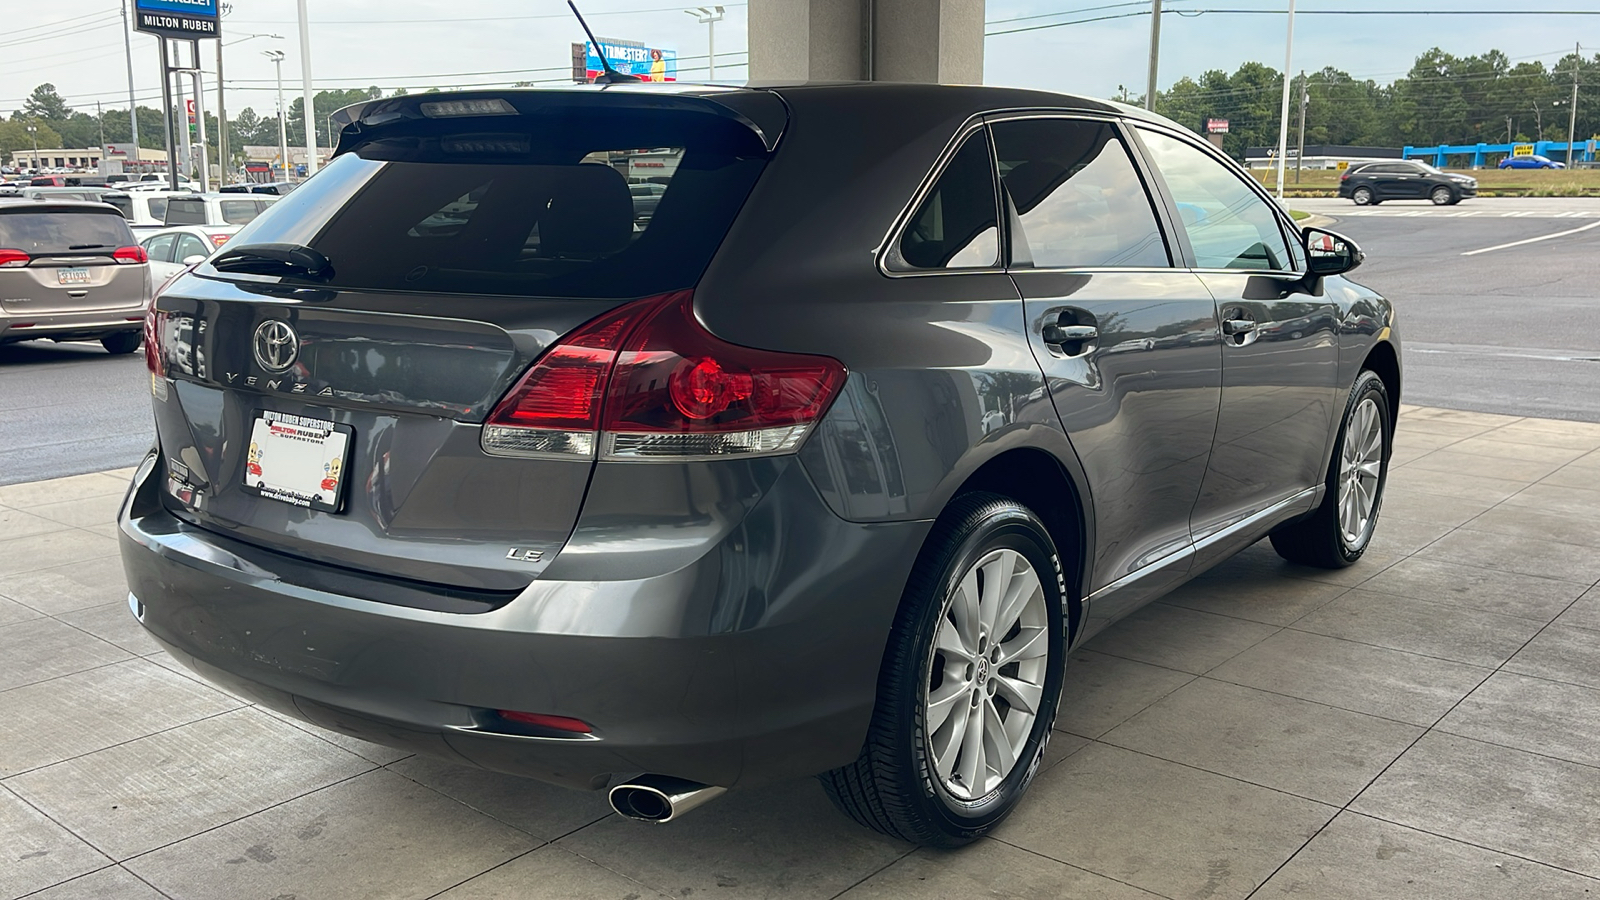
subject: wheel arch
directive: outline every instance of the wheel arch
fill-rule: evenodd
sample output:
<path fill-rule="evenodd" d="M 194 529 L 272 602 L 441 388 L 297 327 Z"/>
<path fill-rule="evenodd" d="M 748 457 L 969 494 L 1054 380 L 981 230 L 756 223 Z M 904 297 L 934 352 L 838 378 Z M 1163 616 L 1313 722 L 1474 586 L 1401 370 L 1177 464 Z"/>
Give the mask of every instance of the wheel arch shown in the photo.
<path fill-rule="evenodd" d="M 1042 449 L 1031 447 L 1020 447 L 1003 451 L 985 461 L 962 482 L 945 506 L 964 495 L 976 492 L 988 492 L 1006 496 L 1027 507 L 1040 517 L 1056 546 L 1065 577 L 1069 647 L 1080 632 L 1092 539 L 1092 526 L 1087 499 L 1068 470 L 1056 456 Z"/>
<path fill-rule="evenodd" d="M 1378 341 L 1368 352 L 1360 368 L 1372 370 L 1383 382 L 1390 401 L 1390 432 L 1392 436 L 1398 420 L 1401 393 L 1401 373 L 1398 354 L 1393 345 L 1387 341 Z"/>

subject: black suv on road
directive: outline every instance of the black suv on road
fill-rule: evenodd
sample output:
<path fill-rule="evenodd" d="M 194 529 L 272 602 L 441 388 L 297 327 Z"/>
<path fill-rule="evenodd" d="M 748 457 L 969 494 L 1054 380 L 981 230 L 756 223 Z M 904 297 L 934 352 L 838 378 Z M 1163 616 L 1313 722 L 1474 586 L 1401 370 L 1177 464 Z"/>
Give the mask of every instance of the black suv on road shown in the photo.
<path fill-rule="evenodd" d="M 1040 91 L 870 83 L 756 88 L 638 85 L 426 94 L 370 101 L 341 110 L 336 158 L 162 293 L 147 324 L 157 445 L 139 467 L 119 520 L 133 615 L 184 664 L 245 697 L 338 732 L 610 795 L 619 813 L 664 822 L 730 789 L 817 773 L 837 806 L 867 826 L 917 842 L 952 847 L 985 833 L 1015 808 L 1041 764 L 1073 646 L 1263 536 L 1295 563 L 1340 568 L 1361 558 L 1377 522 L 1400 392 L 1400 346 L 1390 303 L 1344 276 L 1362 254 L 1337 234 L 1299 228 L 1248 174 L 1182 126 L 1127 106 Z M 626 177 L 632 153 L 670 161 L 654 213 L 642 221 Z"/>
<path fill-rule="evenodd" d="M 1355 165 L 1340 176 L 1338 196 L 1352 200 L 1357 205 L 1375 205 L 1386 200 L 1425 199 L 1436 205 L 1454 205 L 1463 199 L 1477 196 L 1478 184 L 1476 179 L 1468 176 L 1445 172 L 1425 163 L 1407 159 Z"/>

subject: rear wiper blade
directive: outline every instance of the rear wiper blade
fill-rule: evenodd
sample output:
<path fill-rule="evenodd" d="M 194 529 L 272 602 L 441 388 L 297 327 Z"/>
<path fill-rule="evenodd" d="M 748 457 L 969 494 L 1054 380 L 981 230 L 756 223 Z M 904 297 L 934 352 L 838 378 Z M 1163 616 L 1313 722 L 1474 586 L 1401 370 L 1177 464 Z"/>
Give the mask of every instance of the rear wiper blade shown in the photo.
<path fill-rule="evenodd" d="M 210 261 L 210 265 L 219 272 L 305 277 L 323 279 L 333 277 L 333 267 L 328 258 L 317 250 L 298 244 L 276 243 L 242 246 L 225 249 Z"/>

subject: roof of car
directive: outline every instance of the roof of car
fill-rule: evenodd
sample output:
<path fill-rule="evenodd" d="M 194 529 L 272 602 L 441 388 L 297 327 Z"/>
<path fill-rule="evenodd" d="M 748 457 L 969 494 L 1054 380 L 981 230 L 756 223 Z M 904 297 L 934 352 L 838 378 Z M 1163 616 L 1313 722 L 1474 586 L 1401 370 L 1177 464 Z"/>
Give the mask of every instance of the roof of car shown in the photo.
<path fill-rule="evenodd" d="M 31 199 L 23 197 L 0 197 L 0 212 L 11 214 L 71 209 L 113 213 L 121 217 L 123 212 L 111 204 L 96 201 Z"/>
<path fill-rule="evenodd" d="M 826 102 L 836 96 L 842 102 L 857 102 L 863 95 L 879 97 L 885 104 L 915 104 L 951 114 L 1006 109 L 1071 109 L 1115 115 L 1169 125 L 1170 120 L 1140 108 L 1108 100 L 1032 89 L 974 85 L 947 85 L 892 82 L 758 82 L 743 86 L 708 85 L 682 82 L 664 83 L 643 82 L 614 84 L 579 84 L 505 89 L 448 91 L 362 101 L 336 111 L 331 118 L 341 130 L 341 150 L 344 128 L 357 121 L 369 129 L 405 118 L 416 118 L 421 104 L 447 101 L 532 96 L 566 97 L 619 95 L 636 104 L 644 97 L 671 96 L 714 103 L 738 94 L 769 92 L 784 96 L 806 95 L 808 99 Z"/>

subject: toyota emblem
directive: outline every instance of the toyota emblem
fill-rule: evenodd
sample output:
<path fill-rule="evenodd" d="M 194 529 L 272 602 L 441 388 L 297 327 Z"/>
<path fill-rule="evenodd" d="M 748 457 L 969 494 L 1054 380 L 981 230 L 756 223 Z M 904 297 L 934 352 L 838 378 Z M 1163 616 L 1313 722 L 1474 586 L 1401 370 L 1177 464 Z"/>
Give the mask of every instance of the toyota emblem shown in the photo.
<path fill-rule="evenodd" d="M 270 319 L 261 323 L 255 331 L 253 341 L 253 353 L 256 361 L 261 367 L 269 372 L 281 372 L 287 370 L 296 361 L 299 350 L 299 341 L 295 332 L 287 322 L 275 319 Z"/>

